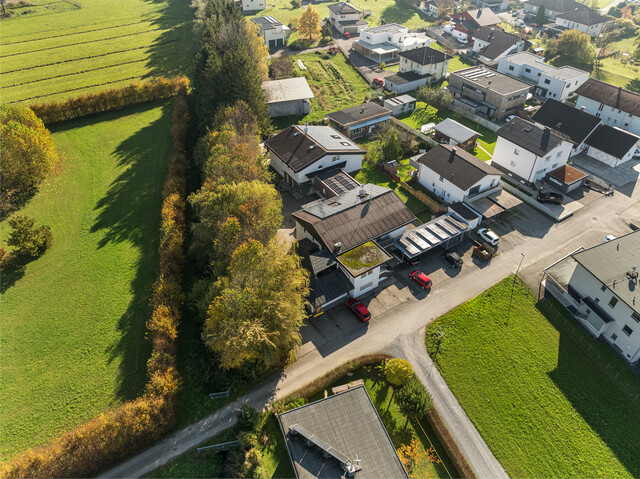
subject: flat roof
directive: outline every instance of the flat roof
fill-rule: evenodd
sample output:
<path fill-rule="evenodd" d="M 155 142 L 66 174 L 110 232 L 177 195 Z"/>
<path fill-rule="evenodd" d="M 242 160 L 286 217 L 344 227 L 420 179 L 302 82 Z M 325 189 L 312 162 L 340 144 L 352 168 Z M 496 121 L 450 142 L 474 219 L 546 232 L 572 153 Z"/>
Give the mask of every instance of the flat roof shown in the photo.
<path fill-rule="evenodd" d="M 496 92 L 503 95 L 509 94 L 525 90 L 529 91 L 530 85 L 515 78 L 484 67 L 471 67 L 459 71 L 451 72 L 451 75 L 458 76 L 471 83 Z"/>
<path fill-rule="evenodd" d="M 589 73 L 583 70 L 570 66 L 564 66 L 558 67 L 545 63 L 543 57 L 529 52 L 516 52 L 508 55 L 499 61 L 510 62 L 519 65 L 528 65 L 543 71 L 548 76 L 562 80 L 571 80 L 586 75 L 588 78 Z"/>
<path fill-rule="evenodd" d="M 278 80 L 266 81 L 261 84 L 265 95 L 265 100 L 267 104 L 313 98 L 314 95 L 309 86 L 305 77 L 297 77 Z"/>
<path fill-rule="evenodd" d="M 365 388 L 361 386 L 328 397 L 277 415 L 296 477 L 300 479 L 327 478 L 339 478 L 344 475 L 344 471 L 336 457 L 352 461 L 359 460 L 361 468 L 356 474 L 356 479 L 410 479 L 397 454 L 394 446 Z M 337 453 L 331 457 L 326 458 L 321 448 L 314 444 L 309 445 L 301 435 L 293 433 L 290 429 L 297 424 L 317 438 L 319 442 Z"/>
<path fill-rule="evenodd" d="M 391 34 L 404 32 L 408 32 L 408 28 L 402 25 L 395 23 L 389 23 L 391 24 L 386 24 L 374 27 L 369 27 L 362 30 L 374 34 L 381 33 L 389 33 Z"/>
<path fill-rule="evenodd" d="M 457 239 L 461 235 L 469 230 L 469 225 L 465 222 L 460 221 L 448 213 L 419 226 L 411 230 L 406 231 L 395 243 L 396 247 L 408 257 L 413 258 L 422 254 L 453 239 Z"/>
<path fill-rule="evenodd" d="M 435 130 L 460 143 L 464 142 L 475 136 L 483 136 L 478 132 L 450 118 L 447 118 L 436 125 Z"/>

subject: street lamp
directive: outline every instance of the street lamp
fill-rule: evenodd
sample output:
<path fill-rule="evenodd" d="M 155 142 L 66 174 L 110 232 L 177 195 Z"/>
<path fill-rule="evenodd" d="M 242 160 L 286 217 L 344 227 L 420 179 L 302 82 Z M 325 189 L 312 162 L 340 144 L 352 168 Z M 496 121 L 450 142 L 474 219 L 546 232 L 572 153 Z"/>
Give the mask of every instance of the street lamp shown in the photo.
<path fill-rule="evenodd" d="M 524 259 L 525 254 L 521 252 L 521 259 L 515 274 L 514 277 L 512 284 L 512 289 L 511 293 L 509 306 L 506 323 L 508 325 L 509 321 L 511 308 L 512 306 L 512 302 L 515 286 L 516 279 L 521 266 Z"/>

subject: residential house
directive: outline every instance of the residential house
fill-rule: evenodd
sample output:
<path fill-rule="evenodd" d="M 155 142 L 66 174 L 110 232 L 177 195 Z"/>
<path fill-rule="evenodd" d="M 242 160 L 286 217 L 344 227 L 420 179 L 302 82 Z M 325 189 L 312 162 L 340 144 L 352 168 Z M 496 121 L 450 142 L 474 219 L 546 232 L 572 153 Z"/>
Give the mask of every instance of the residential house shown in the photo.
<path fill-rule="evenodd" d="M 455 0 L 427 0 L 424 5 L 423 10 L 429 15 L 436 18 L 453 13 L 455 6 Z"/>
<path fill-rule="evenodd" d="M 405 114 L 410 113 L 415 110 L 417 101 L 414 97 L 405 94 L 384 100 L 383 106 L 384 106 L 392 111 L 392 116 L 396 117 L 401 116 Z"/>
<path fill-rule="evenodd" d="M 409 33 L 408 28 L 395 23 L 391 23 L 375 27 L 367 27 L 361 30 L 359 39 L 353 42 L 352 47 L 356 52 L 378 63 L 388 62 L 397 58 L 398 53 L 403 51 L 430 45 L 433 41 L 424 34 L 418 33 Z"/>
<path fill-rule="evenodd" d="M 474 33 L 482 27 L 495 27 L 503 21 L 490 8 L 480 8 L 478 9 L 465 11 L 454 14 L 452 18 L 455 23 L 454 27 L 453 36 L 470 42 Z"/>
<path fill-rule="evenodd" d="M 300 479 L 354 477 L 361 479 L 410 479 L 384 426 L 364 386 L 352 387 L 345 385 L 341 392 L 294 409 L 279 413 L 277 417 L 296 478 Z"/>
<path fill-rule="evenodd" d="M 587 248 L 581 248 L 544 270 L 543 280 L 546 291 L 551 294 L 568 310 L 572 317 L 594 337 L 603 339 L 627 362 L 633 364 L 640 360 L 640 302 L 637 297 L 639 285 L 638 265 L 640 265 L 640 231 L 634 231 L 610 241 Z"/>
<path fill-rule="evenodd" d="M 571 142 L 552 132 L 550 128 L 541 127 L 531 122 L 515 117 L 496 132 L 498 136 L 491 165 L 522 184 L 531 185 L 543 179 L 548 172 L 566 164 L 573 146 Z"/>
<path fill-rule="evenodd" d="M 416 48 L 398 53 L 399 63 L 399 73 L 385 78 L 385 88 L 400 93 L 411 91 L 424 86 L 428 83 L 438 82 L 444 79 L 448 71 L 449 60 L 452 58 L 449 54 L 432 48 L 427 46 Z"/>
<path fill-rule="evenodd" d="M 602 124 L 602 120 L 584 111 L 576 109 L 559 101 L 552 99 L 548 99 L 532 117 L 533 121 L 545 127 L 551 128 L 555 133 L 568 139 L 573 142 L 573 146 L 570 157 L 585 151 L 585 140 Z"/>
<path fill-rule="evenodd" d="M 592 37 L 597 37 L 602 31 L 604 26 L 611 20 L 590 9 L 582 7 L 583 8 L 556 15 L 555 26 L 562 29 L 575 29 L 588 34 Z"/>
<path fill-rule="evenodd" d="M 550 128 L 556 133 L 564 136 L 573 142 L 571 156 L 581 153 L 614 167 L 632 158 L 638 146 L 639 140 L 638 136 L 618 128 L 604 125 L 602 119 L 588 113 L 582 109 L 578 110 L 555 100 L 548 99 L 533 117 L 532 120 L 542 125 Z"/>
<path fill-rule="evenodd" d="M 536 16 L 540 6 L 544 6 L 545 17 L 553 20 L 560 14 L 571 12 L 576 10 L 585 9 L 584 5 L 574 0 L 529 0 L 524 3 L 524 13 Z"/>
<path fill-rule="evenodd" d="M 509 7 L 510 0 L 471 0 L 471 4 L 472 3 L 480 8 L 486 9 L 490 9 L 494 12 L 502 12 L 506 11 Z"/>
<path fill-rule="evenodd" d="M 483 64 L 492 65 L 497 63 L 500 59 L 513 52 L 521 52 L 525 46 L 525 40 L 514 34 L 505 32 L 499 28 L 493 27 L 481 27 L 473 33 L 473 51 L 477 53 L 478 58 Z"/>
<path fill-rule="evenodd" d="M 477 138 L 481 136 L 479 132 L 473 130 L 450 118 L 447 118 L 436 125 L 435 130 L 434 139 L 440 143 L 454 146 L 458 146 L 465 150 L 476 147 Z"/>
<path fill-rule="evenodd" d="M 293 125 L 265 141 L 264 145 L 270 154 L 270 165 L 280 177 L 284 178 L 287 184 L 295 188 L 301 189 L 312 184 L 316 175 L 324 171 L 339 168 L 349 173 L 361 169 L 363 156 L 366 151 L 329 126 L 307 126 Z"/>
<path fill-rule="evenodd" d="M 262 88 L 265 96 L 265 100 L 269 107 L 269 117 L 290 116 L 298 116 L 310 113 L 310 104 L 309 100 L 314 97 L 305 77 L 297 77 L 278 80 L 266 81 L 262 83 Z"/>
<path fill-rule="evenodd" d="M 328 114 L 329 125 L 347 137 L 353 139 L 375 135 L 378 129 L 390 122 L 391 118 L 391 110 L 376 103 L 370 102 Z"/>
<path fill-rule="evenodd" d="M 241 0 L 237 3 L 240 3 L 243 12 L 253 12 L 263 10 L 266 8 L 266 0 Z"/>
<path fill-rule="evenodd" d="M 500 180 L 501 172 L 490 165 L 480 160 L 463 149 L 448 145 L 438 145 L 417 158 L 418 168 L 417 178 L 419 183 L 448 204 L 466 201 L 472 201 L 476 197 L 485 196 L 502 188 Z"/>
<path fill-rule="evenodd" d="M 571 66 L 556 67 L 545 63 L 544 58 L 529 52 L 519 52 L 501 58 L 498 64 L 498 71 L 530 83 L 534 86 L 533 91 L 534 95 L 543 98 L 551 98 L 564 101 L 575 93 L 577 89 L 589 79 L 589 73 Z"/>
<path fill-rule="evenodd" d="M 329 10 L 329 20 L 332 26 L 342 34 L 349 33 L 350 35 L 359 34 L 362 29 L 367 27 L 368 25 L 367 21 L 363 19 L 363 12 L 348 2 L 339 2 L 328 6 Z"/>
<path fill-rule="evenodd" d="M 454 104 L 459 107 L 474 114 L 483 115 L 493 120 L 500 120 L 516 112 L 524 107 L 530 87 L 530 85 L 512 77 L 480 66 L 482 67 L 472 67 L 451 73 L 449 79 L 448 90 L 454 94 Z"/>
<path fill-rule="evenodd" d="M 583 110 L 603 120 L 604 124 L 614 127 L 618 127 L 636 135 L 640 135 L 640 94 L 594 79 L 589 79 L 575 91 L 578 97 L 575 108 Z"/>
<path fill-rule="evenodd" d="M 268 48 L 273 48 L 284 47 L 290 34 L 290 29 L 272 16 L 259 16 L 250 20 L 258 27 L 258 34 L 264 41 Z"/>
<path fill-rule="evenodd" d="M 367 184 L 306 205 L 292 215 L 296 223 L 296 240 L 309 239 L 321 249 L 327 250 L 335 259 L 337 268 L 347 277 L 350 284 L 350 296 L 357 297 L 377 287 L 386 272 L 384 264 L 392 258 L 380 245 L 400 236 L 416 218 L 393 190 L 373 184 Z"/>

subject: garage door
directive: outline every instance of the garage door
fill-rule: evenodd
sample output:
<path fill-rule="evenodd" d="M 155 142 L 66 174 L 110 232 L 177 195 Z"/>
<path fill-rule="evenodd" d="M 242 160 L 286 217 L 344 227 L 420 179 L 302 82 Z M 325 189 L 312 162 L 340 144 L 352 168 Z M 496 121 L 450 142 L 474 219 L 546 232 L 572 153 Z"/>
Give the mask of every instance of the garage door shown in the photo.
<path fill-rule="evenodd" d="M 274 48 L 276 45 L 276 41 L 274 40 L 269 40 L 269 48 Z"/>
<path fill-rule="evenodd" d="M 282 39 L 277 39 L 276 42 L 276 46 L 280 47 L 283 46 L 284 42 L 284 40 Z"/>

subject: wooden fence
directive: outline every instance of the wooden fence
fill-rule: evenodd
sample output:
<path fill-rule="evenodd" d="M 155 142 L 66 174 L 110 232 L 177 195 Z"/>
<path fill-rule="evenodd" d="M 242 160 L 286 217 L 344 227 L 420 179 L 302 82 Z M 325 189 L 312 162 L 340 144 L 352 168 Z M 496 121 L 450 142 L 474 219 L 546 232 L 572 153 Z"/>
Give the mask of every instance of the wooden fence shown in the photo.
<path fill-rule="evenodd" d="M 436 201 L 423 192 L 419 190 L 415 189 L 406 182 L 400 182 L 400 185 L 410 194 L 426 206 L 431 210 L 433 214 L 443 213 L 448 211 L 448 209 L 440 204 Z"/>

